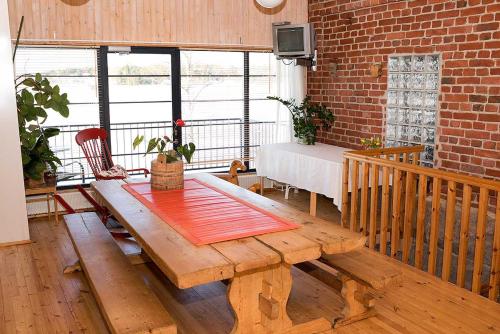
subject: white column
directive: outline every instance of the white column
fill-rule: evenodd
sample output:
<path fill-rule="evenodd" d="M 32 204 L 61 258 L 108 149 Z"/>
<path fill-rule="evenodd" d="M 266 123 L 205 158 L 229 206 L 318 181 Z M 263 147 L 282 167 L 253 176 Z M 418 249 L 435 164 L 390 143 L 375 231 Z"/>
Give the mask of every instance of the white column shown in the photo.
<path fill-rule="evenodd" d="M 0 0 L 0 115 L 0 231 L 0 244 L 13 243 L 29 240 L 29 234 L 25 198 L 19 138 L 16 107 L 11 37 L 10 33 L 7 0 Z"/>

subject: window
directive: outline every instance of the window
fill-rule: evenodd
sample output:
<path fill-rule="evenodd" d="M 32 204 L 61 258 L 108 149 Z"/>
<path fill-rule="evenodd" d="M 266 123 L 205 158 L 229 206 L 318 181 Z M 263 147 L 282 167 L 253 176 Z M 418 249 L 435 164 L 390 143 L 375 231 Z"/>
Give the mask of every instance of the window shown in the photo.
<path fill-rule="evenodd" d="M 127 52 L 119 52 L 107 47 L 97 48 L 20 47 L 16 59 L 16 71 L 18 75 L 31 75 L 40 72 L 67 93 L 70 101 L 70 115 L 67 120 L 55 114 L 50 116 L 46 125 L 59 127 L 62 131 L 60 136 L 53 138 L 51 144 L 64 164 L 60 171 L 73 172 L 72 182 L 86 182 L 93 177 L 85 158 L 73 139 L 77 132 L 88 127 L 101 127 L 108 130 L 110 147 L 114 162 L 128 168 L 149 167 L 153 154 L 144 156 L 145 147 L 132 151 L 132 142 L 136 135 L 143 135 L 147 138 L 164 135 L 172 136 L 172 121 L 182 117 L 188 124 L 182 129 L 182 142 L 192 141 L 198 146 L 192 164 L 187 165 L 187 169 L 226 169 L 233 159 L 252 159 L 258 146 L 288 139 L 289 130 L 288 119 L 279 120 L 279 103 L 266 99 L 271 95 L 278 95 L 277 72 L 276 60 L 271 53 L 212 51 L 181 51 L 175 48 L 133 47 Z M 248 167 L 253 167 L 252 163 L 247 162 Z"/>
<path fill-rule="evenodd" d="M 242 157 L 243 140 L 244 136 L 244 52 L 207 51 L 181 51 L 181 79 L 182 117 L 189 125 L 183 129 L 183 142 L 193 141 L 198 147 L 193 158 L 194 164 L 187 168 L 194 169 L 217 167 L 228 165 L 228 161 Z"/>
<path fill-rule="evenodd" d="M 387 116 L 386 142 L 387 146 L 425 145 L 425 150 L 422 155 L 422 163 L 429 165 L 433 165 L 435 143 L 436 121 L 439 99 L 439 78 L 440 60 L 439 55 L 401 55 L 401 56 L 389 56 L 388 75 Z"/>
<path fill-rule="evenodd" d="M 16 55 L 15 64 L 16 76 L 32 76 L 38 72 L 48 78 L 51 84 L 60 86 L 62 92 L 67 93 L 70 102 L 69 109 L 69 117 L 65 118 L 54 112 L 50 113 L 44 126 L 57 126 L 61 131 L 60 135 L 50 139 L 51 146 L 63 163 L 62 171 L 82 177 L 89 177 L 91 173 L 82 153 L 74 140 L 76 132 L 85 128 L 99 126 L 99 116 L 96 53 L 96 49 L 68 48 L 26 47 L 19 47 Z"/>
<path fill-rule="evenodd" d="M 166 135 L 172 137 L 173 103 L 172 50 L 168 49 L 148 48 L 131 48 L 130 53 L 120 53 L 108 51 L 106 55 L 107 62 L 109 121 L 110 144 L 114 162 L 129 169 L 145 167 L 149 166 L 154 154 L 144 155 L 146 148 L 146 141 L 141 147 L 134 151 L 131 147 L 132 140 L 138 135 L 143 135 L 147 139 Z"/>

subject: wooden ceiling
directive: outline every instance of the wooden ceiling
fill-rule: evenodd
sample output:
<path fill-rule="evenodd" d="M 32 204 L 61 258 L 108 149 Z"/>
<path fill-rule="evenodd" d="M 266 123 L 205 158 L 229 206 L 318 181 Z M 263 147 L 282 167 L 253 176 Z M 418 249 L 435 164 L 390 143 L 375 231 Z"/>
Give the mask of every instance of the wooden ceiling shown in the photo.
<path fill-rule="evenodd" d="M 25 16 L 24 28 L 21 38 L 22 43 L 27 44 L 101 45 L 152 45 L 175 46 L 187 48 L 210 48 L 262 50 L 270 50 L 272 47 L 271 22 L 286 21 L 301 23 L 307 22 L 307 0 L 286 0 L 284 4 L 273 10 L 266 10 L 256 4 L 254 0 L 110 0 L 103 1 L 93 0 L 8 0 L 11 32 L 14 40 L 21 17 Z"/>

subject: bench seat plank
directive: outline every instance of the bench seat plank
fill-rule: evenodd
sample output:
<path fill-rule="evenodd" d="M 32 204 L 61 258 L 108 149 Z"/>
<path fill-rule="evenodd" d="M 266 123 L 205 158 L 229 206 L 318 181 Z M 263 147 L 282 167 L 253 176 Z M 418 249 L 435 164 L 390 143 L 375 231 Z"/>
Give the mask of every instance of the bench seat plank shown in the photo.
<path fill-rule="evenodd" d="M 231 278 L 234 276 L 234 265 L 210 245 L 196 246 L 184 238 L 171 227 L 148 209 L 124 189 L 120 180 L 92 182 L 92 186 L 96 192 L 96 195 L 136 240 L 148 255 L 178 288 L 188 288 L 199 285 Z"/>
<path fill-rule="evenodd" d="M 396 284 L 400 282 L 402 277 L 402 269 L 392 263 L 384 256 L 366 248 L 361 249 L 342 254 L 327 255 L 323 255 L 322 260 L 335 269 L 370 287 L 378 290 L 386 287 L 392 284 Z"/>
<path fill-rule="evenodd" d="M 174 321 L 151 290 L 146 286 L 129 261 L 95 213 L 70 214 L 64 217 L 68 231 L 92 290 L 100 308 L 112 333 L 159 333 L 172 334 L 177 332 Z"/>

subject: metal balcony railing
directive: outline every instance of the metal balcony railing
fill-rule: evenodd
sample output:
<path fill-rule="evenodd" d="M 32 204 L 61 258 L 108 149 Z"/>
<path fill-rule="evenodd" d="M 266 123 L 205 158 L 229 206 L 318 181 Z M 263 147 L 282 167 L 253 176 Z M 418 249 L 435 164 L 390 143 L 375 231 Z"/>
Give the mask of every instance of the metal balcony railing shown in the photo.
<path fill-rule="evenodd" d="M 257 147 L 261 145 L 286 140 L 288 133 L 288 123 L 279 124 L 271 121 L 249 121 L 249 143 L 245 146 L 244 139 L 244 132 L 245 124 L 243 119 L 235 118 L 228 119 L 214 119 L 186 120 L 186 126 L 182 128 L 183 143 L 192 142 L 196 144 L 197 148 L 191 163 L 186 165 L 186 170 L 220 169 L 229 166 L 230 162 L 235 159 L 245 160 L 245 147 L 247 147 L 249 153 L 250 167 L 253 167 L 253 159 Z M 134 151 L 132 147 L 133 139 L 138 135 L 144 135 L 146 139 L 159 136 L 172 136 L 172 121 L 157 121 L 155 122 L 112 123 L 110 131 L 111 147 L 114 162 L 129 169 L 138 168 L 149 168 L 151 160 L 155 158 L 155 154 L 145 154 L 147 142 L 145 142 Z M 78 131 L 92 127 L 99 127 L 99 124 L 56 125 L 61 131 L 59 135 L 50 139 L 51 147 L 55 150 L 63 165 L 59 170 L 72 177 L 67 178 L 66 183 L 84 183 L 93 178 L 93 175 L 82 152 L 75 141 L 75 136 Z"/>

